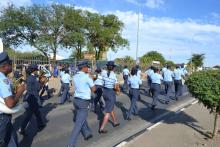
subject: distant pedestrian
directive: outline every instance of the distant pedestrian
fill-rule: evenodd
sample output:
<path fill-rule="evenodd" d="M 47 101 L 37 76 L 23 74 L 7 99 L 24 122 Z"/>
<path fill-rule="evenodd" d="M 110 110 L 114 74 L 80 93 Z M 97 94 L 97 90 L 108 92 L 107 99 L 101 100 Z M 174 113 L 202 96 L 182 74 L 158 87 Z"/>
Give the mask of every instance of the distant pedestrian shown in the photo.
<path fill-rule="evenodd" d="M 142 83 L 141 79 L 137 76 L 137 70 L 136 68 L 132 68 L 131 73 L 131 75 L 128 80 L 129 88 L 130 86 L 129 94 L 131 102 L 130 108 L 129 109 L 127 113 L 126 119 L 129 120 L 131 120 L 131 114 L 138 115 L 138 110 L 136 102 L 137 102 L 138 98 L 138 97 L 140 94 L 140 92 L 139 87 Z"/>
<path fill-rule="evenodd" d="M 152 105 L 151 109 L 154 110 L 157 105 L 160 92 L 161 88 L 161 80 L 163 80 L 162 75 L 161 77 L 160 72 L 158 68 L 154 68 L 154 73 L 151 75 L 152 85 L 151 87 L 152 93 L 153 98 Z"/>

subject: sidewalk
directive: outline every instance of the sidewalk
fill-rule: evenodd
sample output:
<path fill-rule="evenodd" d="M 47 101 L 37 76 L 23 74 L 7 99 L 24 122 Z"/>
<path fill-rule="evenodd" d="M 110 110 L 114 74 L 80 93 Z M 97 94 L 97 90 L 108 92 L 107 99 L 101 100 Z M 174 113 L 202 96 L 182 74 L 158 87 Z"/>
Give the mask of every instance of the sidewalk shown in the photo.
<path fill-rule="evenodd" d="M 214 116 L 208 112 L 208 110 L 201 104 L 195 104 L 187 108 L 183 111 L 173 116 L 171 116 L 166 120 L 162 123 L 149 131 L 146 132 L 130 141 L 124 145 L 121 146 L 125 147 L 220 147 L 220 135 L 214 139 L 213 140 L 209 138 L 211 132 L 212 132 L 214 121 Z M 220 122 L 219 125 L 220 127 Z"/>

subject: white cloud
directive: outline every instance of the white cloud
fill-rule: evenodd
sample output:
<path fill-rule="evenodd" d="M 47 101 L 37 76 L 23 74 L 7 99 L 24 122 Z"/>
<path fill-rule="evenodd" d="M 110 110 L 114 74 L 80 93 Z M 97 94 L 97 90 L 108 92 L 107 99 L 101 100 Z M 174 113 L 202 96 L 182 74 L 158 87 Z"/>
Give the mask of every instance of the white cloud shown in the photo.
<path fill-rule="evenodd" d="M 6 7 L 10 4 L 14 4 L 16 6 L 20 6 L 31 5 L 32 3 L 32 1 L 30 0 L 0 0 L 0 6 L 1 8 Z"/>
<path fill-rule="evenodd" d="M 76 9 L 79 9 L 88 11 L 94 13 L 100 13 L 98 11 L 94 9 L 89 7 L 75 6 Z"/>
<path fill-rule="evenodd" d="M 138 56 L 141 56 L 149 51 L 154 50 L 158 51 L 164 55 L 166 59 L 171 59 L 177 62 L 187 62 L 191 56 L 191 52 L 194 53 L 205 53 L 206 55 L 205 65 L 213 65 L 217 64 L 216 62 L 220 63 L 220 59 L 216 55 L 220 56 L 219 47 L 220 49 L 220 44 L 218 43 L 220 39 L 220 26 L 211 24 L 207 24 L 199 23 L 195 21 L 191 20 L 177 20 L 170 18 L 160 18 L 145 16 L 141 13 L 140 18 L 139 45 L 139 49 Z M 115 54 L 111 53 L 113 58 L 117 56 L 115 55 L 122 57 L 126 55 L 129 55 L 135 58 L 136 44 L 137 22 L 138 18 L 138 14 L 131 11 L 125 12 L 117 11 L 112 13 L 117 15 L 121 21 L 123 21 L 125 25 L 123 32 L 123 36 L 129 40 L 130 44 L 130 50 L 120 50 Z M 209 58 L 214 56 L 216 58 Z"/>
<path fill-rule="evenodd" d="M 145 4 L 146 4 L 146 6 L 153 9 L 158 8 L 164 4 L 165 3 L 164 0 L 147 0 Z"/>

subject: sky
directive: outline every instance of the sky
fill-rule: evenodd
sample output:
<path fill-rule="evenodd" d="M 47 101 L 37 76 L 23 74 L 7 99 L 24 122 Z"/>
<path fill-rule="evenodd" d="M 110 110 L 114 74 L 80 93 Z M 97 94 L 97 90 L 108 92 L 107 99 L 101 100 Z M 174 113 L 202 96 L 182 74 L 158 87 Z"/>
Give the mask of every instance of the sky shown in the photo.
<path fill-rule="evenodd" d="M 142 56 L 146 53 L 153 50 L 159 52 L 168 60 L 172 60 L 177 63 L 184 63 L 188 62 L 191 55 L 195 53 L 198 54 L 204 53 L 205 55 L 204 65 L 209 66 L 220 65 L 220 0 L 0 0 L 0 7 L 5 7 L 9 3 L 13 3 L 17 6 L 21 6 L 35 4 L 50 4 L 54 3 L 70 5 L 74 5 L 76 8 L 83 9 L 102 14 L 116 14 L 124 24 L 122 34 L 124 38 L 128 39 L 130 44 L 129 49 L 120 49 L 117 53 L 110 51 L 108 53 L 108 60 L 112 60 L 116 57 L 123 57 L 128 55 L 136 59 L 136 51 L 138 51 L 138 57 Z M 137 36 L 138 16 L 139 14 L 139 29 L 138 50 L 137 47 Z M 67 58 L 70 53 L 60 51 L 58 54 Z M 33 50 L 33 48 L 25 46 L 20 49 L 24 50 Z"/>

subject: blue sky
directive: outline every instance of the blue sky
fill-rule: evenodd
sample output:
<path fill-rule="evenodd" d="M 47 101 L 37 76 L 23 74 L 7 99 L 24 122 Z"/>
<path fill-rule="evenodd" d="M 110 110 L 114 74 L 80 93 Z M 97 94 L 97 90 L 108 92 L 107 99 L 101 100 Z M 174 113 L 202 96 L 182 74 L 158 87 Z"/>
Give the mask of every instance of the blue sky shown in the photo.
<path fill-rule="evenodd" d="M 176 62 L 187 62 L 192 53 L 205 53 L 205 66 L 212 66 L 220 64 L 220 0 L 0 0 L 0 6 L 6 6 L 8 2 L 11 2 L 18 6 L 26 5 L 30 5 L 35 3 L 40 4 L 44 4 L 59 3 L 71 5 L 75 5 L 76 8 L 84 9 L 103 14 L 113 13 L 118 16 L 121 21 L 124 22 L 125 26 L 122 33 L 124 38 L 128 39 L 130 43 L 129 50 L 125 49 L 121 50 L 116 53 L 112 52 L 108 52 L 108 59 L 111 60 L 115 57 L 122 57 L 128 55 L 132 56 L 135 59 L 137 27 L 138 12 L 140 15 L 139 23 L 140 21 L 139 45 L 138 56 L 141 56 L 148 51 L 155 50 L 163 54 L 166 59 L 170 59 Z M 67 57 L 66 52 L 58 52 L 59 55 Z M 23 47 L 22 49 L 28 50 L 30 47 Z"/>

